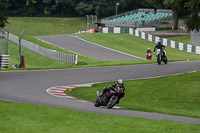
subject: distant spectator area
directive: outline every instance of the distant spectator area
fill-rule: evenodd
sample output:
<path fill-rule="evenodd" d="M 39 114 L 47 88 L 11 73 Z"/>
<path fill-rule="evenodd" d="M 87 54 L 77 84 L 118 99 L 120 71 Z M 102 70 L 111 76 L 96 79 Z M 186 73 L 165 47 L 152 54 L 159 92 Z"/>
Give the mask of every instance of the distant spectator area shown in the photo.
<path fill-rule="evenodd" d="M 172 10 L 160 9 L 156 10 L 156 11 L 153 9 L 139 9 L 137 10 L 136 10 L 117 15 L 102 19 L 101 22 L 102 23 L 106 25 L 104 26 L 114 27 L 118 26 L 123 27 L 158 27 L 158 25 L 166 25 L 167 28 L 168 23 L 170 26 L 170 21 L 171 23 L 173 17 L 172 14 Z"/>

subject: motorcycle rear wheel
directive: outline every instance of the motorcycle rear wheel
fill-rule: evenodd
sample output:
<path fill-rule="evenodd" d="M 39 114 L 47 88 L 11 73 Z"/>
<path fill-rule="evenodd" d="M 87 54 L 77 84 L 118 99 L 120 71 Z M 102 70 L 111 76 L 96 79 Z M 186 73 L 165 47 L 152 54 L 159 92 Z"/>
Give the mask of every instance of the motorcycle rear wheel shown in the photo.
<path fill-rule="evenodd" d="M 119 97 L 114 95 L 109 99 L 109 100 L 107 104 L 107 108 L 110 109 L 118 102 Z"/>

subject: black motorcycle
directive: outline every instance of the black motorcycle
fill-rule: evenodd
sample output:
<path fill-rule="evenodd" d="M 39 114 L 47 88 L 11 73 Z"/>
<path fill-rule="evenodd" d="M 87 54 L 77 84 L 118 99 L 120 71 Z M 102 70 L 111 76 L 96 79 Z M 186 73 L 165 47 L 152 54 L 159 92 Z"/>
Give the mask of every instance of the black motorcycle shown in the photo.
<path fill-rule="evenodd" d="M 163 56 L 163 54 L 160 49 L 157 49 L 157 55 L 156 53 L 157 58 L 157 62 L 160 66 L 162 60 L 163 62 L 164 60 L 164 62 L 166 65 L 168 61 L 166 56 L 166 52 L 164 51 L 165 52 L 165 56 Z"/>
<path fill-rule="evenodd" d="M 122 97 L 120 95 L 125 92 L 122 91 L 124 90 L 118 87 L 114 87 L 116 88 L 113 88 L 103 94 L 102 94 L 98 96 L 98 95 L 97 93 L 97 98 L 95 103 L 94 106 L 96 107 L 103 106 L 107 106 L 108 109 L 110 109 L 116 105 L 114 104 L 118 104 L 119 103 L 119 99 Z"/>

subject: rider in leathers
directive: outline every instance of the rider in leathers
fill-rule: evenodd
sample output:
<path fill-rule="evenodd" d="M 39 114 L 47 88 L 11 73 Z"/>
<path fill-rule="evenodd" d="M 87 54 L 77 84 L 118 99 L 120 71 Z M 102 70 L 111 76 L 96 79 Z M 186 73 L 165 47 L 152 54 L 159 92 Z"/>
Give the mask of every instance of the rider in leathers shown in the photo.
<path fill-rule="evenodd" d="M 119 79 L 115 84 L 108 86 L 110 87 L 106 87 L 103 89 L 103 93 L 100 95 L 102 95 L 107 92 L 111 89 L 118 87 L 121 89 L 123 89 L 123 92 L 120 96 L 118 101 L 118 103 L 122 96 L 123 98 L 124 96 L 125 89 L 124 84 L 122 79 Z"/>
<path fill-rule="evenodd" d="M 159 39 L 158 43 L 154 48 L 154 53 L 156 49 L 156 48 L 161 50 L 161 52 L 164 58 L 165 56 L 165 52 L 162 50 L 166 47 L 162 44 L 161 45 L 161 41 Z"/>

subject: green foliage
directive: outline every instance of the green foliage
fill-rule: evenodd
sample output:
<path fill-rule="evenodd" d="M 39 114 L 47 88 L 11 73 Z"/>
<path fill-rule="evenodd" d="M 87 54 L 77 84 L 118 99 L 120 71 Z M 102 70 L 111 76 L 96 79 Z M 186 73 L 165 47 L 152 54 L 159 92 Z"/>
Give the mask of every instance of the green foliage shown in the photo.
<path fill-rule="evenodd" d="M 199 31 L 200 29 L 200 14 L 199 16 L 200 10 L 200 2 L 196 0 L 191 0 L 187 2 L 186 2 L 185 6 L 188 10 L 190 13 L 190 15 L 188 19 L 187 18 L 185 22 L 187 26 L 187 28 L 190 32 L 190 30 L 195 30 Z"/>
<path fill-rule="evenodd" d="M 199 14 L 200 10 L 200 4 L 199 0 L 147 0 L 149 3 L 157 7 L 161 7 L 170 8 L 173 10 L 174 14 L 174 22 L 177 22 L 174 25 L 175 28 L 177 28 L 178 24 L 178 14 L 182 13 L 182 12 L 186 11 L 189 17 L 186 19 L 185 23 L 188 30 L 188 31 L 193 30 L 197 30 L 197 32 L 200 28 L 200 18 Z"/>
<path fill-rule="evenodd" d="M 5 26 L 7 22 L 8 24 L 7 17 L 3 15 L 3 13 L 1 5 L 0 6 L 0 26 L 1 28 L 5 27 Z"/>
<path fill-rule="evenodd" d="M 56 0 L 24 0 L 26 1 L 18 0 L 1 0 L 0 3 L 4 6 L 6 13 L 6 15 L 11 16 L 84 16 L 87 14 L 91 15 L 89 14 L 100 16 L 104 16 L 102 17 L 109 16 L 115 14 L 116 4 L 117 3 L 121 3 L 118 7 L 118 12 L 120 13 L 140 8 L 145 6 L 148 7 L 150 6 L 144 4 L 143 1 L 145 0 L 125 0 L 127 1 L 121 0 L 111 0 L 113 1 L 107 0 Z"/>

